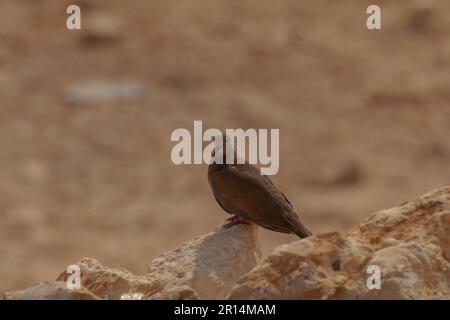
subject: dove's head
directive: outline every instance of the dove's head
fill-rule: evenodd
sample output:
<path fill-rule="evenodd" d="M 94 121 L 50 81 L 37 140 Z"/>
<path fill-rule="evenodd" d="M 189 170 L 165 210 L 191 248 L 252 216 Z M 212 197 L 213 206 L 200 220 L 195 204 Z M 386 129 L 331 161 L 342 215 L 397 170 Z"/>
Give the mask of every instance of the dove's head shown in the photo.
<path fill-rule="evenodd" d="M 212 152 L 212 157 L 216 159 L 214 159 L 214 163 L 218 165 L 225 164 L 226 164 L 226 158 L 229 153 L 234 156 L 234 154 L 231 142 L 231 138 L 227 135 L 226 134 L 222 134 L 214 137 L 215 147 L 213 151 Z"/>

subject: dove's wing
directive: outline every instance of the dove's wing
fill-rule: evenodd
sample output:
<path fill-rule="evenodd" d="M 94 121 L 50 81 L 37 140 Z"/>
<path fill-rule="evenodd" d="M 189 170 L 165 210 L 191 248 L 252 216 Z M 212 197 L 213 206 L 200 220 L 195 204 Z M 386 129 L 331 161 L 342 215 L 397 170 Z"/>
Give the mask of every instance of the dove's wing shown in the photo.
<path fill-rule="evenodd" d="M 229 165 L 210 174 L 210 183 L 214 194 L 218 202 L 225 211 L 235 214 L 240 217 L 251 222 L 271 230 L 287 233 L 295 232 L 296 226 L 291 224 L 285 216 L 285 212 L 291 212 L 292 210 L 290 205 L 267 177 L 260 175 L 259 170 L 255 167 L 248 165 Z"/>

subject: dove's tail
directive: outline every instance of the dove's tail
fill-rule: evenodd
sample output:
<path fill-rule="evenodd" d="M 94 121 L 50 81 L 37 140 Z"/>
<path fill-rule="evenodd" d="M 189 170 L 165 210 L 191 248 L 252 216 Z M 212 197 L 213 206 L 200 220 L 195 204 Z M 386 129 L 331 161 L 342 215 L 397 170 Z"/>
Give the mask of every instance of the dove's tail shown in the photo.
<path fill-rule="evenodd" d="M 294 229 L 294 233 L 301 238 L 305 238 L 312 235 L 312 234 L 300 221 L 297 225 L 297 227 L 295 231 Z"/>

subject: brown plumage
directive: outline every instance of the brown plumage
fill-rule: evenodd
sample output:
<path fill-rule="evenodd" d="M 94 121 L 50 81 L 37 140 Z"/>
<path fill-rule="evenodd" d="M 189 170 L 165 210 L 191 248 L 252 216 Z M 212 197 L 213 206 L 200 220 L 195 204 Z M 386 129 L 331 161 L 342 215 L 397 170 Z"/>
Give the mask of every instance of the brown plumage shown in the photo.
<path fill-rule="evenodd" d="M 305 238 L 311 234 L 300 221 L 291 204 L 287 199 L 282 192 L 280 192 L 268 177 L 260 174 L 260 170 L 256 167 L 247 163 L 243 164 L 226 164 L 223 160 L 224 164 L 210 164 L 208 168 L 208 180 L 216 200 L 225 211 L 242 219 L 270 230 L 285 233 L 293 233 L 297 235 L 301 238 Z M 226 153 L 226 148 L 224 148 L 224 158 Z"/>

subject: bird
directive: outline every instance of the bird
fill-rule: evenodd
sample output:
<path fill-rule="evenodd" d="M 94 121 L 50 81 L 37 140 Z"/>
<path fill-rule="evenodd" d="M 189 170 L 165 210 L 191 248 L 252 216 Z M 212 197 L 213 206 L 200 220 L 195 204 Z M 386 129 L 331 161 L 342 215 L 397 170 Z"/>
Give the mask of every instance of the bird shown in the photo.
<path fill-rule="evenodd" d="M 227 164 L 225 160 L 227 152 L 228 137 L 224 135 L 222 146 L 223 164 L 211 162 L 208 167 L 208 180 L 214 196 L 216 200 L 223 210 L 232 215 L 223 227 L 228 228 L 234 225 L 242 223 L 252 223 L 264 228 L 274 231 L 283 233 L 294 234 L 301 238 L 306 238 L 312 234 L 302 223 L 294 210 L 293 206 L 287 198 L 274 184 L 266 175 L 261 175 L 259 169 L 255 166 L 250 164 L 246 161 L 243 163 L 237 163 L 237 157 L 235 152 L 229 149 L 228 152 L 233 152 L 234 159 L 233 164 Z M 211 157 L 215 156 L 214 150 Z"/>

